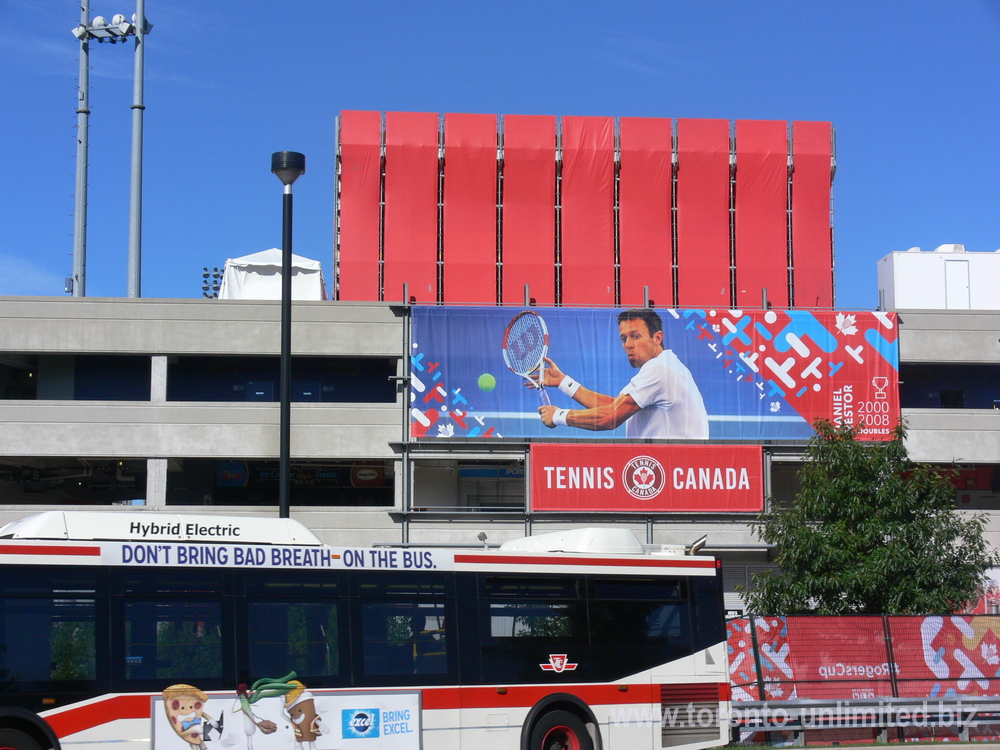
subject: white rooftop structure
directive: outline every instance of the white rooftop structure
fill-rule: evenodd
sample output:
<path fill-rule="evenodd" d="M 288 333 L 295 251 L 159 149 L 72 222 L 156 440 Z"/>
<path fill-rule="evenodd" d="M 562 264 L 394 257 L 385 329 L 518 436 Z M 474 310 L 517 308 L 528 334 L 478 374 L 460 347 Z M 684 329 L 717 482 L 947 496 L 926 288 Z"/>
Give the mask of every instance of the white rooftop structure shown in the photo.
<path fill-rule="evenodd" d="M 879 308 L 887 310 L 917 309 L 922 310 L 1000 310 L 1000 250 L 993 252 L 967 252 L 963 244 L 944 244 L 931 251 L 923 251 L 918 247 L 891 253 L 878 261 Z"/>
<path fill-rule="evenodd" d="M 282 249 L 273 248 L 252 254 L 226 260 L 219 293 L 219 299 L 281 300 Z M 324 278 L 320 262 L 292 254 L 292 300 L 327 300 Z"/>

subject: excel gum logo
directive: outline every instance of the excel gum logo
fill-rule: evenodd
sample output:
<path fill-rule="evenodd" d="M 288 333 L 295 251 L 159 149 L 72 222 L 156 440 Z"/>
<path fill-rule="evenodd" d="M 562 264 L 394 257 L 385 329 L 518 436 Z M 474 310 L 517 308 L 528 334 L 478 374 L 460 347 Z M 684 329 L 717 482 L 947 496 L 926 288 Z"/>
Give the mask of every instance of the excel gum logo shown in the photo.
<path fill-rule="evenodd" d="M 342 709 L 342 738 L 347 739 L 374 738 L 380 736 L 380 710 L 376 708 L 368 708 L 364 709 Z"/>
<path fill-rule="evenodd" d="M 656 460 L 648 456 L 637 456 L 627 463 L 622 472 L 622 479 L 623 485 L 629 494 L 638 499 L 650 499 L 656 497 L 664 488 L 666 481 L 666 474 L 661 464 Z"/>

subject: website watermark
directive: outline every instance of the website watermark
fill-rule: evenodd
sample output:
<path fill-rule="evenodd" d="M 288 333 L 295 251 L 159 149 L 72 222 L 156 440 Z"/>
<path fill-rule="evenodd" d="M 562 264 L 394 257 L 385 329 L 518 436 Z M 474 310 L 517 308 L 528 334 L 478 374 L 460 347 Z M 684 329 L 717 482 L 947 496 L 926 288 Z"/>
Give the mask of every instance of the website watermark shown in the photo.
<path fill-rule="evenodd" d="M 852 705 L 850 701 L 837 701 L 831 704 L 789 707 L 761 705 L 742 708 L 735 704 L 726 713 L 703 703 L 676 704 L 668 706 L 619 706 L 610 712 L 611 725 L 618 727 L 638 726 L 649 727 L 658 725 L 662 728 L 710 728 L 725 725 L 746 730 L 779 730 L 787 726 L 804 729 L 838 728 L 955 726 L 966 729 L 976 718 L 976 708 L 963 708 L 962 702 L 952 703 L 925 700 L 920 703 L 908 703 L 904 705 L 880 701 L 876 704 Z"/>

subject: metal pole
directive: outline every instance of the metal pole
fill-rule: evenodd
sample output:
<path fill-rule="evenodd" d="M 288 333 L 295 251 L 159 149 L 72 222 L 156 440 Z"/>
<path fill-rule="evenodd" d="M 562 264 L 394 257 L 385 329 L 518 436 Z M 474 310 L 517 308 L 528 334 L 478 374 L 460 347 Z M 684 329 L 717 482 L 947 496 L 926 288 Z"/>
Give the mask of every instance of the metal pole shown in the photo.
<path fill-rule="evenodd" d="M 80 54 L 77 114 L 78 141 L 76 159 L 76 186 L 75 195 L 72 297 L 85 297 L 86 268 L 87 186 L 88 182 L 89 106 L 89 37 L 85 33 L 80 39 Z M 81 25 L 87 27 L 90 23 L 89 0 L 81 0 Z"/>
<path fill-rule="evenodd" d="M 144 0 L 136 0 L 134 81 L 132 111 L 132 141 L 128 257 L 128 276 L 127 297 L 141 297 L 141 248 L 143 113 L 144 38 L 146 26 L 144 10 Z"/>
<path fill-rule="evenodd" d="M 282 243 L 281 327 L 280 377 L 279 515 L 282 518 L 288 518 L 290 510 L 290 413 L 291 391 L 291 326 L 292 304 L 292 226 L 293 206 L 292 185 L 288 184 L 284 186 L 283 202 Z"/>

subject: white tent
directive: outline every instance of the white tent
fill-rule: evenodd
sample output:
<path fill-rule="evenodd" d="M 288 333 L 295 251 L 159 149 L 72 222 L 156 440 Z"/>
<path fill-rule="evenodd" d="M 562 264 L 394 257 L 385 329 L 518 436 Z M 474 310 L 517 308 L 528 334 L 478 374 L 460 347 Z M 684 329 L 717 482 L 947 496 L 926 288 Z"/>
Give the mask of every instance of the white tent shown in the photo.
<path fill-rule="evenodd" d="M 276 300 L 281 299 L 282 250 L 273 248 L 246 256 L 226 260 L 219 293 L 219 299 L 247 299 Z M 292 300 L 327 300 L 326 290 L 320 262 L 292 254 Z"/>

